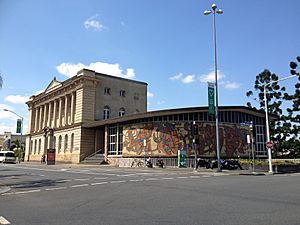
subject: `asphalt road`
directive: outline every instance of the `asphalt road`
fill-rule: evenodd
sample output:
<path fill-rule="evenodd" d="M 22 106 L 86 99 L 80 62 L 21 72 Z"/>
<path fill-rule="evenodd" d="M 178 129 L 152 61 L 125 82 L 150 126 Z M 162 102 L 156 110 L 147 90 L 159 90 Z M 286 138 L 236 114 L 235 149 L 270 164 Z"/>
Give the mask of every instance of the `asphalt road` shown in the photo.
<path fill-rule="evenodd" d="M 29 225 L 119 225 L 127 224 L 172 225 L 216 224 L 220 225 L 251 224 L 280 225 L 284 224 L 293 225 L 300 224 L 300 174 L 288 174 L 264 176 L 243 176 L 209 173 L 196 173 L 189 170 L 147 169 L 125 169 L 95 166 L 35 165 L 25 163 L 14 165 L 0 165 L 0 182 L 3 191 L 6 186 L 6 191 L 0 194 L 0 224 Z"/>

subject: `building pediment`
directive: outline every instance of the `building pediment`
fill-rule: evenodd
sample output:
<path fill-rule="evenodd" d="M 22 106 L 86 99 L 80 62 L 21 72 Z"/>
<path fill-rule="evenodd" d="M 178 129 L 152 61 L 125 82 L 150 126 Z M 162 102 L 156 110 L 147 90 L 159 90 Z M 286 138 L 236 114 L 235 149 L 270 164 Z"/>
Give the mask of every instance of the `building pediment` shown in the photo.
<path fill-rule="evenodd" d="M 45 90 L 45 93 L 48 93 L 62 86 L 62 83 L 56 80 L 56 77 L 54 77 L 54 78 Z"/>

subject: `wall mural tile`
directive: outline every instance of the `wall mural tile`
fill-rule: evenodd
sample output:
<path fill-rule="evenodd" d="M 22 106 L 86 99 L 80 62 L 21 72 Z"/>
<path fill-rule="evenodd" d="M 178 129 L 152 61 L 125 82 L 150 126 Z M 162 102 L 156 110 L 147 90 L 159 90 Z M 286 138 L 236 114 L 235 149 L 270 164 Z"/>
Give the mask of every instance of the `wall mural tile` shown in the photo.
<path fill-rule="evenodd" d="M 187 151 L 188 156 L 194 155 L 194 151 L 192 148 L 191 123 L 162 123 L 152 123 L 124 126 L 123 129 L 123 156 L 145 156 L 160 157 L 158 156 L 168 157 L 177 156 L 178 149 L 183 149 Z M 221 156 L 231 157 L 238 156 L 247 156 L 248 154 L 249 148 L 246 137 L 249 132 L 246 127 L 241 127 L 234 124 L 221 124 L 219 128 L 219 132 Z M 214 123 L 208 123 L 198 122 L 199 130 L 198 139 L 199 137 L 199 142 L 196 146 L 197 155 L 204 156 L 215 156 L 216 142 L 215 127 Z M 144 140 L 146 140 L 146 146 L 144 146 Z"/>

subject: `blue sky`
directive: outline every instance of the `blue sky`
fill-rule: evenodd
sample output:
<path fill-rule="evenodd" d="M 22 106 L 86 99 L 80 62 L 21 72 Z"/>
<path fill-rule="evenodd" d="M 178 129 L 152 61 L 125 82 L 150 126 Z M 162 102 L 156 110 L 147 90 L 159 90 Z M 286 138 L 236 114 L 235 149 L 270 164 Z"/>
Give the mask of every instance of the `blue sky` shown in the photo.
<path fill-rule="evenodd" d="M 213 73 L 213 48 L 212 15 L 204 16 L 203 11 L 210 8 L 214 1 L 225 13 L 217 16 L 217 38 L 219 81 L 219 105 L 244 105 L 249 100 L 245 95 L 246 91 L 252 89 L 256 75 L 267 68 L 281 77 L 289 76 L 289 62 L 295 59 L 300 53 L 299 31 L 300 17 L 300 0 L 255 0 L 249 1 L 227 0 L 219 1 L 199 0 L 44 0 L 0 0 L 0 69 L 4 82 L 0 94 L 0 132 L 9 131 L 16 133 L 16 116 L 1 109 L 7 108 L 24 117 L 24 132 L 27 127 L 27 107 L 25 103 L 30 96 L 44 90 L 55 76 L 59 81 L 63 81 L 74 75 L 76 70 L 84 67 L 113 75 L 130 78 L 148 83 L 148 111 L 153 110 L 207 105 L 207 83 Z M 283 84 L 292 87 L 294 81 L 290 80 Z"/>

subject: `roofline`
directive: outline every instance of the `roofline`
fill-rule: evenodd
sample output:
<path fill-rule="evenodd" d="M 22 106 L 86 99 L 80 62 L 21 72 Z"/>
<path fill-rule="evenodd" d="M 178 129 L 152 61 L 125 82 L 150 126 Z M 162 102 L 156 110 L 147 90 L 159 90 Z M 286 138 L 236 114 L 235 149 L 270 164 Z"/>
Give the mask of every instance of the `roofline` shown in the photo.
<path fill-rule="evenodd" d="M 208 107 L 206 106 L 204 107 L 189 107 L 185 108 L 167 109 L 160 110 L 154 111 L 150 111 L 143 113 L 127 115 L 106 120 L 102 120 L 84 123 L 82 127 L 90 128 L 95 127 L 112 124 L 124 122 L 137 119 L 153 117 L 154 116 L 161 116 L 173 114 L 179 114 L 187 112 L 190 113 L 204 111 L 208 111 Z M 265 113 L 262 111 L 254 109 L 244 106 L 219 106 L 219 111 L 233 111 L 237 110 L 243 112 L 251 112 L 255 115 L 261 117 L 265 117 Z M 270 115 L 270 119 L 275 119 L 278 118 L 274 115 Z"/>
<path fill-rule="evenodd" d="M 128 81 L 129 82 L 137 83 L 145 85 L 148 85 L 148 83 L 144 82 L 131 79 L 120 77 L 108 74 L 104 74 L 104 73 L 97 72 L 93 70 L 85 68 L 82 69 L 77 72 L 77 75 L 84 72 L 85 71 L 87 71 L 95 73 L 95 75 L 107 77 L 115 79 L 124 80 Z"/>
<path fill-rule="evenodd" d="M 78 80 L 82 79 L 82 77 L 77 75 L 85 71 L 88 71 L 96 73 L 94 74 L 100 76 L 109 77 L 113 79 L 125 80 L 132 83 L 136 83 L 148 86 L 148 85 L 146 82 L 138 81 L 120 77 L 115 76 L 101 73 L 96 72 L 92 70 L 83 68 L 85 69 L 78 70 L 77 74 L 63 81 L 59 81 L 55 79 L 57 82 L 61 83 L 61 86 L 56 89 L 49 91 L 51 92 L 46 93 L 47 88 L 48 88 L 53 81 L 53 80 L 49 83 L 46 89 L 42 92 L 36 95 L 32 95 L 29 99 L 25 104 L 27 104 L 31 102 L 33 102 L 33 97 L 35 102 L 36 101 L 40 98 L 42 98 L 47 95 L 65 87 L 63 86 L 66 85 L 70 84 L 76 80 Z M 85 79 L 93 79 L 93 78 L 86 76 Z"/>

